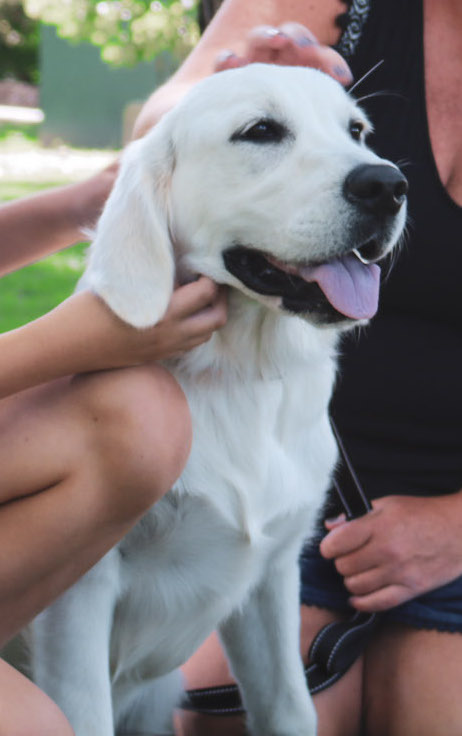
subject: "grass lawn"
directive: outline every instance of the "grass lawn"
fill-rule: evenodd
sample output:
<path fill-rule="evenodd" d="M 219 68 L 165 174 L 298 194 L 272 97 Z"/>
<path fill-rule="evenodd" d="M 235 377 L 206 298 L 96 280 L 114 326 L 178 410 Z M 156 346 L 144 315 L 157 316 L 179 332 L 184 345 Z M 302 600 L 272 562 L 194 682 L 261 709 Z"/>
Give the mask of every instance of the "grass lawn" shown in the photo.
<path fill-rule="evenodd" d="M 116 152 L 112 151 L 73 149 L 63 145 L 56 148 L 46 148 L 41 145 L 37 126 L 0 123 L 0 203 L 84 178 L 100 170 L 114 159 Z M 46 313 L 70 295 L 84 267 L 86 244 L 80 244 L 0 279 L 0 332 L 11 330 Z"/>
<path fill-rule="evenodd" d="M 71 294 L 84 267 L 84 256 L 86 245 L 80 244 L 2 278 L 0 282 L 0 333 L 10 330 L 36 318 L 53 308 Z M 9 200 L 55 186 L 55 182 L 4 182 L 0 181 L 0 202 Z"/>

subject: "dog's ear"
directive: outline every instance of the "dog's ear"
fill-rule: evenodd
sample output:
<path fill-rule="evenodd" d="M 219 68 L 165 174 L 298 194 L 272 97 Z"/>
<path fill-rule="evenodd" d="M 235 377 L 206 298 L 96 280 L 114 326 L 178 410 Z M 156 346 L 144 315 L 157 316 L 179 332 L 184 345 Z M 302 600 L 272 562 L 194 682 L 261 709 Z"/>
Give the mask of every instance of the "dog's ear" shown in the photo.
<path fill-rule="evenodd" d="M 120 172 L 97 226 L 96 235 L 91 247 L 88 267 L 83 279 L 83 286 L 96 292 L 121 319 L 139 328 L 155 324 L 165 312 L 173 290 L 174 274 L 174 259 L 168 224 L 168 190 L 174 164 L 173 146 L 162 122 L 145 137 L 130 144 L 123 154 Z"/>

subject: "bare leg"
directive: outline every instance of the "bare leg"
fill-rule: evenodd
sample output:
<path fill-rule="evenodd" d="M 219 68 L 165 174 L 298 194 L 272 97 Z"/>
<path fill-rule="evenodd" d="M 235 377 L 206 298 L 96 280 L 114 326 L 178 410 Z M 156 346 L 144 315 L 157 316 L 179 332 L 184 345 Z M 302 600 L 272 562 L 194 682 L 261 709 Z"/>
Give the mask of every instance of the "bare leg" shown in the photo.
<path fill-rule="evenodd" d="M 0 644 L 4 643 L 38 612 L 50 603 L 92 566 L 132 527 L 144 512 L 166 492 L 181 472 L 188 456 L 191 439 L 190 416 L 184 395 L 172 377 L 160 367 L 154 365 L 96 374 L 61 381 L 16 395 L 0 402 Z M 38 689 L 31 686 L 5 664 L 1 663 L 2 682 L 12 676 L 11 689 L 19 695 L 16 700 L 8 695 L 8 688 L 0 686 L 0 714 L 7 708 L 11 723 L 30 721 L 28 728 L 2 731 L 6 720 L 0 717 L 0 735 L 42 734 L 36 726 L 36 713 L 49 712 L 52 719 L 57 709 Z M 61 713 L 55 722 L 64 724 L 56 733 L 65 736 L 72 733 Z M 14 702 L 20 702 L 20 711 L 14 712 Z M 51 726 L 44 734 L 54 736 Z"/>
<path fill-rule="evenodd" d="M 362 683 L 362 661 L 360 658 L 342 679 L 326 691 L 315 696 L 314 702 L 318 715 L 318 736 L 358 736 L 359 731 Z M 232 681 L 225 658 L 216 635 L 212 635 L 183 668 L 187 687 L 194 688 L 228 683 Z M 177 736 L 184 736 L 227 736 L 243 736 L 245 732 L 243 717 L 217 717 L 197 714 L 184 711 L 177 716 Z M 338 618 L 331 612 L 313 607 L 301 606 L 301 650 L 305 659 L 312 639 L 324 625 Z"/>
<path fill-rule="evenodd" d="M 190 440 L 189 412 L 183 394 L 170 375 L 156 366 L 102 373 L 60 382 L 22 393 L 0 402 L 0 535 L 1 543 L 0 570 L 0 644 L 16 632 L 27 621 L 77 579 L 120 539 L 153 502 L 162 496 L 180 473 L 188 455 Z"/>
<path fill-rule="evenodd" d="M 385 627 L 376 637 L 368 649 L 365 659 L 365 707 L 366 733 L 370 736 L 434 736 L 439 733 L 448 736 L 460 736 L 462 729 L 462 701 L 460 689 L 462 654 L 462 635 L 458 633 L 447 633 L 415 629 L 399 625 Z"/>
<path fill-rule="evenodd" d="M 29 680 L 0 659 L 0 736 L 54 736 L 72 736 L 73 732 L 68 722 L 55 704 Z"/>
<path fill-rule="evenodd" d="M 362 679 L 363 663 L 360 657 L 343 677 L 336 683 L 326 690 L 314 696 L 314 702 L 318 715 L 318 736 L 358 736 L 361 718 Z M 342 617 L 326 610 L 314 607 L 302 606 L 301 617 L 301 628 L 302 650 L 305 660 L 312 641 L 322 627 L 335 620 L 341 620 Z"/>

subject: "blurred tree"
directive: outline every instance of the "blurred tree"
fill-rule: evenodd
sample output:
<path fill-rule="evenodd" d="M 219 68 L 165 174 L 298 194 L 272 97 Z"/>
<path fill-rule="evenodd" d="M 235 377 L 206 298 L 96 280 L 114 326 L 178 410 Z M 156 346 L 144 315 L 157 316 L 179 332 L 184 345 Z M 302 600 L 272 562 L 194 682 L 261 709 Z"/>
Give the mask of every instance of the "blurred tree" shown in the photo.
<path fill-rule="evenodd" d="M 199 34 L 197 19 L 197 0 L 112 0 L 24 0 L 24 7 L 30 17 L 55 26 L 59 36 L 77 42 L 85 40 L 100 47 L 103 60 L 114 65 L 133 65 L 141 61 L 149 61 L 162 51 L 169 51 L 182 58 L 198 40 Z"/>
<path fill-rule="evenodd" d="M 25 82 L 37 84 L 39 75 L 38 66 L 39 22 L 27 16 L 24 11 L 23 4 L 20 0 L 0 0 L 0 78 L 10 77 Z"/>

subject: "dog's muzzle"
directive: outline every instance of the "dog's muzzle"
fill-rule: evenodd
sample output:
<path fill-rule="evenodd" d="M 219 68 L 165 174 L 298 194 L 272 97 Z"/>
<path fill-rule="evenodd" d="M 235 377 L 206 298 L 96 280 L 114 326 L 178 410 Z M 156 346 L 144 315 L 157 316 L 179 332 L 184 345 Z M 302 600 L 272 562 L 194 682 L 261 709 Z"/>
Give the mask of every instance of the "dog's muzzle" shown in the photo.
<path fill-rule="evenodd" d="M 347 176 L 343 185 L 343 196 L 354 208 L 358 221 L 358 244 L 321 263 L 286 263 L 263 251 L 237 243 L 223 252 L 225 268 L 249 289 L 261 295 L 279 297 L 283 309 L 298 314 L 303 314 L 319 323 L 326 324 L 370 319 L 377 312 L 379 291 L 380 269 L 376 262 L 388 252 L 389 232 L 406 200 L 408 188 L 407 181 L 400 171 L 391 165 L 367 165 L 356 166 Z M 370 236 L 363 235 L 369 230 Z"/>
<path fill-rule="evenodd" d="M 313 318 L 317 323 L 332 324 L 348 321 L 369 319 L 377 310 L 380 273 L 380 268 L 375 264 L 364 263 L 352 252 L 343 255 L 320 264 L 291 264 L 283 263 L 260 251 L 244 246 L 234 246 L 224 252 L 223 256 L 226 269 L 248 288 L 261 295 L 280 297 L 282 308 L 296 314 L 303 314 Z"/>

